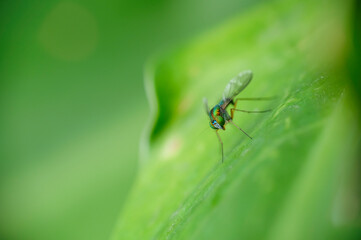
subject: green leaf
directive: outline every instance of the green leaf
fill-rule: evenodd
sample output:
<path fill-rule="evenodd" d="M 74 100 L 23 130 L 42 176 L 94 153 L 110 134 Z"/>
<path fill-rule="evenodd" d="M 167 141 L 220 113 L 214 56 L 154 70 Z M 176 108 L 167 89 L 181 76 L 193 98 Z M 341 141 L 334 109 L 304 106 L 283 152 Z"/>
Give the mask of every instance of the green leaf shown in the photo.
<path fill-rule="evenodd" d="M 347 23 L 350 7 L 349 2 L 331 1 L 274 1 L 260 4 L 246 13 L 178 50 L 158 59 L 149 65 L 147 72 L 147 87 L 154 113 L 154 118 L 146 138 L 148 145 L 144 145 L 144 163 L 111 239 L 346 239 L 360 235 L 359 195 L 356 190 L 358 185 L 353 176 L 357 176 L 357 172 L 352 171 L 359 141 L 359 116 L 351 102 L 352 98 L 345 89 L 344 55 L 347 47 Z M 235 113 L 234 122 L 252 136 L 252 141 L 236 128 L 227 125 L 226 131 L 220 133 L 224 143 L 225 163 L 221 164 L 221 155 L 217 138 L 208 124 L 209 120 L 202 107 L 202 97 L 208 97 L 210 106 L 220 100 L 224 87 L 233 76 L 246 69 L 252 69 L 255 78 L 239 97 L 263 97 L 278 96 L 275 101 L 244 101 L 237 105 L 240 109 L 253 110 L 273 109 L 271 113 L 257 114 Z"/>

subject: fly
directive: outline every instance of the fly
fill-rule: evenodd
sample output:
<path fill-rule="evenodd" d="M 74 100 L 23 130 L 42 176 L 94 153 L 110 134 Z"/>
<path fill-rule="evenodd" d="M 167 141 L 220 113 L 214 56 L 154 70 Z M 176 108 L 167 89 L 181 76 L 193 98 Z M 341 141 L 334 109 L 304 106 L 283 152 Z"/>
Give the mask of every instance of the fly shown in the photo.
<path fill-rule="evenodd" d="M 222 152 L 222 164 L 224 159 L 223 148 L 223 142 L 218 132 L 220 129 L 225 130 L 225 124 L 230 123 L 236 127 L 241 131 L 248 137 L 251 139 L 253 138 L 248 134 L 241 128 L 233 122 L 234 112 L 237 111 L 247 113 L 264 113 L 272 110 L 255 111 L 251 111 L 238 109 L 236 107 L 238 101 L 247 100 L 269 100 L 273 99 L 268 97 L 262 98 L 235 98 L 239 93 L 245 89 L 252 79 L 253 76 L 252 71 L 248 70 L 240 73 L 227 84 L 223 93 L 222 100 L 209 111 L 208 102 L 206 98 L 203 99 L 206 110 L 208 116 L 210 120 L 210 128 L 214 129 L 220 143 Z M 227 107 L 231 105 L 233 106 L 230 110 L 230 115 L 227 111 Z"/>

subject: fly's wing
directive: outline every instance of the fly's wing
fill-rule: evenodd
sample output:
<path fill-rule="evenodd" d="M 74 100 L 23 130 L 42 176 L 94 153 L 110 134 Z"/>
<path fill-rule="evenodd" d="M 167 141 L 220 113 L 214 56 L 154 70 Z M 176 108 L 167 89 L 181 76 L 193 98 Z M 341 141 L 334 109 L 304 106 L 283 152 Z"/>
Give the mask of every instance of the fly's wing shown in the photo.
<path fill-rule="evenodd" d="M 248 70 L 240 73 L 234 78 L 230 80 L 230 81 L 225 88 L 222 99 L 223 102 L 222 107 L 225 108 L 233 99 L 236 96 L 248 85 L 251 80 L 253 75 L 252 71 Z"/>
<path fill-rule="evenodd" d="M 207 115 L 209 115 L 210 109 L 209 111 L 208 102 L 207 98 L 203 98 L 203 101 L 204 105 Z"/>

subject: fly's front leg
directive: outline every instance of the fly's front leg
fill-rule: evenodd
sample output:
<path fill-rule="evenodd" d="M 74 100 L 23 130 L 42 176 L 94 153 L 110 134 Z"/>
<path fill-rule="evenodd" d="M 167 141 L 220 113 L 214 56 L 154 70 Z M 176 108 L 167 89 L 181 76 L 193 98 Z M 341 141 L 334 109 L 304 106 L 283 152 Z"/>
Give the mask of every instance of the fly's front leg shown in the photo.
<path fill-rule="evenodd" d="M 221 146 L 222 160 L 222 164 L 224 160 L 223 145 L 223 141 L 222 141 L 220 136 L 218 132 L 218 130 L 216 130 L 216 134 L 219 140 Z"/>

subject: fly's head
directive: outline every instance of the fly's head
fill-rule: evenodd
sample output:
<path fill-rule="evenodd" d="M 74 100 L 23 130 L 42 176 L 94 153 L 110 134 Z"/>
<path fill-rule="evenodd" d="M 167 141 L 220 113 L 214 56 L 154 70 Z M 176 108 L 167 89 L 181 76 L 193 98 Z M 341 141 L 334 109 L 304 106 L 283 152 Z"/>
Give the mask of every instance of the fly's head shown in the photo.
<path fill-rule="evenodd" d="M 223 129 L 224 131 L 225 120 L 222 113 L 221 108 L 219 105 L 216 105 L 215 107 L 211 109 L 209 113 L 210 121 L 210 127 L 214 129 Z"/>

